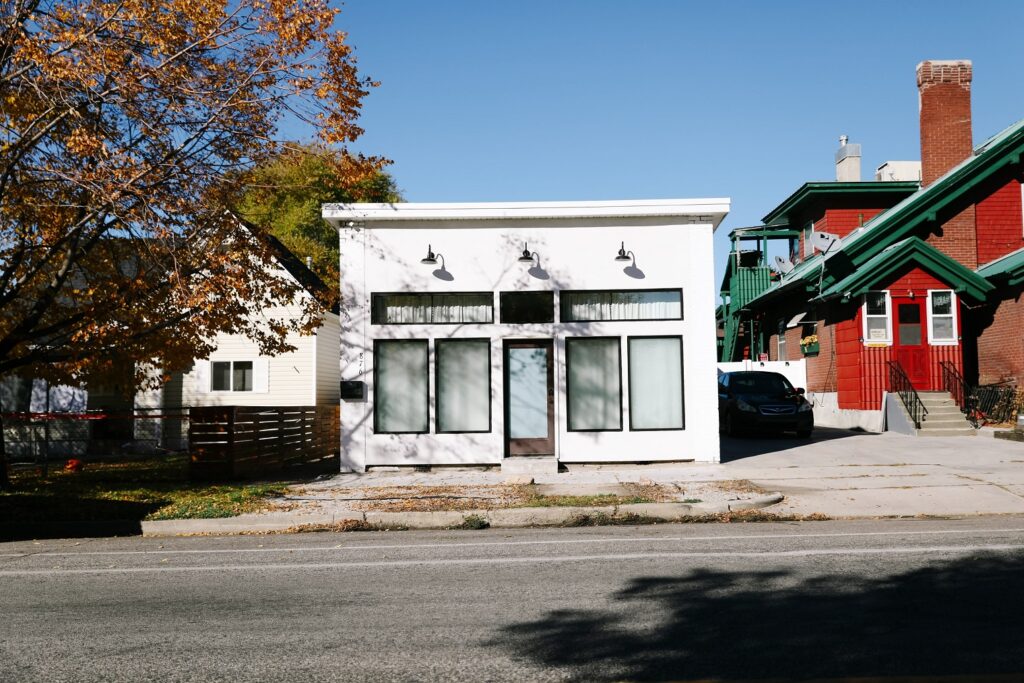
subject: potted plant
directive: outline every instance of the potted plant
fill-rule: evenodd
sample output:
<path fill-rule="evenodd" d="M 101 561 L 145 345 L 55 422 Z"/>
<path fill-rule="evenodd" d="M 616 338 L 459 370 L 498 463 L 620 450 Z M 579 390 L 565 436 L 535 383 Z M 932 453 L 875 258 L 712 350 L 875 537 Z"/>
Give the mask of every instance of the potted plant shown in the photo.
<path fill-rule="evenodd" d="M 800 340 L 801 349 L 804 356 L 816 356 L 819 352 L 819 342 L 816 334 L 812 334 L 804 337 Z"/>

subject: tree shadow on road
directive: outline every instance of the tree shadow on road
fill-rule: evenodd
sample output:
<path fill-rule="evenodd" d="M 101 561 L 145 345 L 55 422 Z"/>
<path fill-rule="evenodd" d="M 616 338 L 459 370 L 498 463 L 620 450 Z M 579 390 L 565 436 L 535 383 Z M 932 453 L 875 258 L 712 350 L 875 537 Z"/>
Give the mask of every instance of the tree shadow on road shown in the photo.
<path fill-rule="evenodd" d="M 573 680 L 597 681 L 756 678 L 800 679 L 877 676 L 1008 674 L 1024 671 L 1024 555 L 1001 557 L 988 555 L 967 558 L 884 578 L 861 578 L 849 575 L 826 575 L 798 581 L 786 572 L 735 572 L 700 570 L 681 578 L 636 578 L 614 596 L 620 607 L 613 612 L 562 610 L 552 612 L 537 621 L 507 626 L 489 645 L 511 649 L 513 654 L 542 666 L 572 670 Z"/>

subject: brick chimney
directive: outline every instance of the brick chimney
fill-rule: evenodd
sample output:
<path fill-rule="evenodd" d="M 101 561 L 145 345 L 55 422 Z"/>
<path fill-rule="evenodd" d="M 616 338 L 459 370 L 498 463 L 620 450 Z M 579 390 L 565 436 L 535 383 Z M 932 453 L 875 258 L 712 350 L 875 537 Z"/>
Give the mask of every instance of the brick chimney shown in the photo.
<path fill-rule="evenodd" d="M 973 154 L 971 111 L 971 83 L 973 74 L 972 63 L 968 60 L 927 60 L 917 65 L 917 82 L 919 91 L 922 181 L 925 187 Z M 974 205 L 944 223 L 939 234 L 930 236 L 929 241 L 938 249 L 972 269 L 977 268 L 977 253 Z"/>

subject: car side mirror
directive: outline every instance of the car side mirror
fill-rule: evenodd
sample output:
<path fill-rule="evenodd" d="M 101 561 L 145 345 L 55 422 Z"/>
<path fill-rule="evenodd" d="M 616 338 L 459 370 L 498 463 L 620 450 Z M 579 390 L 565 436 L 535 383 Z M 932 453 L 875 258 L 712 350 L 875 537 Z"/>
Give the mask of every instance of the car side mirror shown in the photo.
<path fill-rule="evenodd" d="M 795 390 L 797 395 L 804 395 L 805 393 L 805 389 L 803 388 L 798 388 Z"/>

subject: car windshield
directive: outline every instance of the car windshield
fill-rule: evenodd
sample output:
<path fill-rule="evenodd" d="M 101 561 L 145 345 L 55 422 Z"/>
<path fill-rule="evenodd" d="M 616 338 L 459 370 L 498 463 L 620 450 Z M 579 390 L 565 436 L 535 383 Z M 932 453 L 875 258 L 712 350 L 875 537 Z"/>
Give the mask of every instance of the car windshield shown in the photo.
<path fill-rule="evenodd" d="M 783 375 L 770 373 L 733 374 L 729 384 L 730 389 L 738 393 L 789 393 L 793 391 L 792 386 Z"/>

